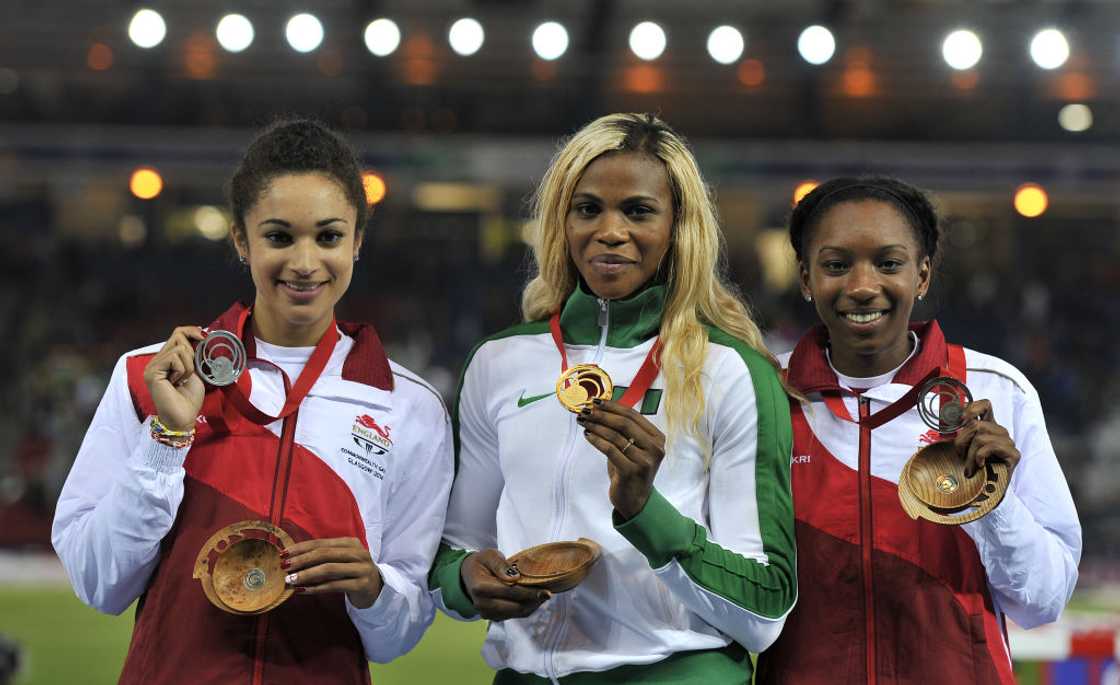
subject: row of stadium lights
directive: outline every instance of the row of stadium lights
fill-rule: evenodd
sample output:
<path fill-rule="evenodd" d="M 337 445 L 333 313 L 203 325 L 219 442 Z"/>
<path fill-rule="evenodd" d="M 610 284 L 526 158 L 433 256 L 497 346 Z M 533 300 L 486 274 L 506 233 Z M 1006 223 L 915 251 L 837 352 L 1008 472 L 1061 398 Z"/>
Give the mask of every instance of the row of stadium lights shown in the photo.
<path fill-rule="evenodd" d="M 948 34 L 941 45 L 944 61 L 954 70 L 965 71 L 977 66 L 983 54 L 983 45 L 978 35 L 971 30 L 959 29 Z M 1065 64 L 1070 55 L 1070 45 L 1064 34 L 1056 28 L 1046 28 L 1035 34 L 1029 45 L 1029 55 L 1041 69 L 1054 70 Z M 299 53 L 312 52 L 321 45 L 325 34 L 321 21 L 311 13 L 302 13 L 291 17 L 286 24 L 285 33 L 289 45 Z M 835 53 L 836 41 L 832 32 L 824 26 L 815 25 L 804 28 L 797 40 L 798 51 L 806 62 L 817 66 L 829 62 Z M 228 14 L 220 19 L 215 30 L 217 41 L 225 50 L 235 53 L 245 50 L 252 44 L 255 34 L 252 22 L 241 14 Z M 553 20 L 537 25 L 531 36 L 532 47 L 540 58 L 547 61 L 556 60 L 565 54 L 569 45 L 569 33 L 563 25 Z M 644 21 L 634 26 L 629 35 L 629 47 L 640 60 L 652 61 L 661 56 L 667 45 L 667 35 L 661 26 L 651 21 Z M 723 25 L 711 30 L 707 40 L 707 50 L 712 59 L 721 64 L 733 64 L 744 54 L 745 42 L 743 34 L 733 26 Z M 151 48 L 160 44 L 166 35 L 166 24 L 162 16 L 153 9 L 145 8 L 134 13 L 128 28 L 130 39 L 140 48 Z M 393 54 L 400 44 L 402 34 L 397 24 L 388 18 L 379 18 L 369 23 L 364 32 L 364 42 L 374 56 L 383 57 Z M 482 23 L 466 16 L 454 22 L 448 32 L 448 41 L 452 49 L 461 56 L 472 56 L 481 49 L 486 38 Z"/>
<path fill-rule="evenodd" d="M 1036 183 L 1025 183 L 1017 188 L 1013 197 L 1013 205 L 1019 214 L 1028 218 L 1034 218 L 1042 215 L 1049 206 L 1048 194 L 1042 186 Z M 164 186 L 163 180 L 157 169 L 150 166 L 142 166 L 134 170 L 130 178 L 129 187 L 132 194 L 137 198 L 143 200 L 152 200 L 160 195 Z M 382 202 L 387 195 L 388 189 L 383 176 L 375 171 L 367 170 L 361 175 L 368 204 L 372 206 Z M 792 203 L 795 205 L 818 185 L 818 181 L 809 179 L 798 183 L 793 190 Z M 224 236 L 224 232 L 219 232 L 213 219 L 211 212 L 208 221 L 196 220 L 200 230 L 207 238 L 218 239 Z"/>

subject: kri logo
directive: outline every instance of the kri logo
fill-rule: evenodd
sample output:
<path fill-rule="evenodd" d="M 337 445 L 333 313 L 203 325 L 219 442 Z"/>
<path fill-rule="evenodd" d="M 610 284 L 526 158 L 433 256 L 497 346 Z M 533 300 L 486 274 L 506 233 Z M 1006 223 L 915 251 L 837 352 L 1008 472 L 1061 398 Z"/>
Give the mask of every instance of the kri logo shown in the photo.
<path fill-rule="evenodd" d="M 367 455 L 372 454 L 382 455 L 389 451 L 393 445 L 390 435 L 391 427 L 387 425 L 383 428 L 370 415 L 360 415 L 355 418 L 355 423 L 352 429 L 352 437 L 355 443 L 366 451 Z"/>

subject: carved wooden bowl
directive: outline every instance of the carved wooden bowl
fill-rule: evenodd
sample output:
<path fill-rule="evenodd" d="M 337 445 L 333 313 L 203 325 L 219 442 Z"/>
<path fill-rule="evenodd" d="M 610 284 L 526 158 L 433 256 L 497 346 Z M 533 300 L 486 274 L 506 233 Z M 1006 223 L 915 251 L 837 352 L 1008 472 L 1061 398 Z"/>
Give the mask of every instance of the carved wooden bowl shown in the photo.
<path fill-rule="evenodd" d="M 991 460 L 969 479 L 964 474 L 965 461 L 957 452 L 951 441 L 942 441 L 924 447 L 914 454 L 902 469 L 899 480 L 899 497 L 904 510 L 914 519 L 921 518 L 938 523 L 956 525 L 979 519 L 996 507 L 1005 495 L 1009 479 L 1009 472 L 1006 462 Z"/>
<path fill-rule="evenodd" d="M 576 541 L 568 541 L 549 543 L 532 547 L 521 551 L 509 558 L 509 562 L 517 567 L 520 576 L 516 583 L 523 586 L 545 589 L 555 593 L 565 592 L 575 587 L 585 578 L 601 555 L 601 547 L 595 542 L 586 538 L 581 538 Z"/>
<path fill-rule="evenodd" d="M 200 580 L 205 595 L 218 609 L 237 614 L 257 614 L 269 611 L 288 599 L 295 591 L 284 582 L 286 573 L 281 567 L 281 551 L 295 542 L 286 532 L 268 522 L 256 520 L 235 523 L 216 532 L 203 546 L 196 560 L 193 577 Z"/>

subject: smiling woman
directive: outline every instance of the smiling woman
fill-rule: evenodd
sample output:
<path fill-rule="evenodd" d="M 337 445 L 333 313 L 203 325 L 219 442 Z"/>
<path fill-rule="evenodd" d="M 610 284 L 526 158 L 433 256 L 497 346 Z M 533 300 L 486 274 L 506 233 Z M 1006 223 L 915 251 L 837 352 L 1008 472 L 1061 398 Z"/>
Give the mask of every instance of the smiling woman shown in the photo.
<path fill-rule="evenodd" d="M 442 609 L 457 619 L 491 619 L 484 657 L 498 672 L 495 683 L 610 682 L 744 683 L 750 680 L 749 651 L 761 651 L 775 639 L 796 596 L 789 474 L 790 440 L 789 406 L 773 359 L 763 346 L 758 328 L 720 273 L 721 234 L 707 188 L 687 144 L 666 124 L 650 114 L 615 114 L 598 119 L 577 132 L 555 156 L 537 191 L 534 213 L 540 229 L 532 248 L 538 272 L 524 289 L 523 323 L 480 342 L 465 366 L 456 410 L 459 464 L 440 553 L 429 579 Z M 556 595 L 527 583 L 511 556 L 537 544 L 581 538 L 596 542 L 602 554 L 576 589 Z M 557 399 L 540 392 L 557 387 Z"/>
<path fill-rule="evenodd" d="M 921 191 L 893 178 L 838 178 L 818 186 L 798 203 L 790 218 L 790 239 L 800 265 L 801 289 L 821 320 L 783 360 L 788 380 L 805 398 L 793 403 L 794 445 L 793 487 L 797 526 L 799 601 L 776 644 L 759 657 L 758 683 L 881 682 L 929 682 L 1014 683 L 1004 629 L 1006 616 L 1025 628 L 1056 620 L 1073 591 L 1081 549 L 1080 527 L 1065 480 L 1049 440 L 1037 392 L 1017 369 L 1000 359 L 946 342 L 936 321 L 910 323 L 911 310 L 929 289 L 942 233 L 932 204 Z M 943 441 L 970 479 L 990 461 L 1001 461 L 1016 474 L 1002 502 L 983 518 L 953 528 L 910 517 L 900 502 L 898 482 L 905 465 L 921 446 Z M 964 405 L 960 430 L 944 435 L 922 420 L 912 389 L 940 375 L 965 383 L 978 400 Z"/>
<path fill-rule="evenodd" d="M 140 597 L 135 627 L 120 679 L 122 683 L 270 682 L 311 683 L 369 683 L 366 659 L 385 662 L 411 649 L 435 615 L 424 581 L 440 536 L 451 479 L 451 436 L 448 416 L 435 390 L 386 357 L 373 326 L 335 321 L 335 306 L 348 289 L 364 235 L 366 205 L 356 156 L 342 138 L 314 121 L 281 121 L 261 133 L 250 145 L 230 184 L 233 243 L 256 288 L 252 306 L 236 303 L 209 326 L 181 325 L 166 342 L 127 353 L 120 359 L 59 499 L 52 538 L 79 598 L 100 611 L 119 613 Z M 227 335 L 231 332 L 247 350 L 248 365 L 232 385 L 206 386 L 195 369 L 195 347 Z"/>

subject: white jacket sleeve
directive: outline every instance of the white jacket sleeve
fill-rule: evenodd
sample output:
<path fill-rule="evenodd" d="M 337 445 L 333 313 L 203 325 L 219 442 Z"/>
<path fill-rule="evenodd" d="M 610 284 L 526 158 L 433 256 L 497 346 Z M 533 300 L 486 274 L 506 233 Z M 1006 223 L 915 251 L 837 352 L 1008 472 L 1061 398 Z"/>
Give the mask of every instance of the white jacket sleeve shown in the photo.
<path fill-rule="evenodd" d="M 743 351 L 743 363 L 721 367 L 708 400 L 711 416 L 709 428 L 713 441 L 708 484 L 708 519 L 706 527 L 682 514 L 655 489 L 640 514 L 622 523 L 616 517 L 616 529 L 644 554 L 659 579 L 694 613 L 751 651 L 762 652 L 776 640 L 796 599 L 796 582 L 793 509 L 790 482 L 791 433 L 788 400 L 774 369 L 754 351 Z M 672 444 L 665 460 L 673 459 Z"/>
<path fill-rule="evenodd" d="M 1010 421 L 1005 424 L 996 407 L 997 419 L 1005 426 L 1012 425 L 1012 438 L 1022 457 L 1013 474 L 1011 485 L 1003 501 L 985 517 L 962 526 L 975 543 L 997 602 L 1002 610 L 1021 627 L 1029 628 L 1057 620 L 1072 594 L 1077 578 L 1082 545 L 1080 525 L 1071 495 L 1049 438 L 1037 392 L 1029 384 L 1023 392 L 1013 391 L 1016 399 Z"/>
<path fill-rule="evenodd" d="M 407 454 L 409 469 L 393 492 L 387 507 L 384 529 L 380 531 L 381 549 L 373 549 L 374 534 L 366 530 L 372 553 L 382 576 L 383 588 L 372 606 L 361 610 L 346 601 L 348 614 L 359 632 L 367 657 L 373 662 L 386 663 L 412 649 L 432 622 L 435 611 L 426 580 L 443 530 L 452 476 L 452 438 L 449 418 L 442 405 L 434 402 L 430 405 L 436 408 L 417 429 L 421 446 L 415 453 Z"/>
<path fill-rule="evenodd" d="M 460 566 L 468 551 L 497 547 L 497 531 L 496 514 L 504 482 L 498 459 L 498 446 L 493 424 L 487 417 L 485 365 L 481 349 L 469 362 L 464 372 L 456 408 L 457 453 L 456 458 L 457 471 L 451 494 L 442 544 L 430 577 L 429 583 L 438 607 L 453 618 L 467 620 L 477 619 L 477 612 L 461 584 Z"/>
<path fill-rule="evenodd" d="M 127 381 L 125 357 L 120 358 L 58 499 L 51 539 L 79 599 L 105 613 L 119 614 L 143 593 L 158 561 L 160 542 L 173 526 L 184 492 L 184 464 L 189 448 L 171 448 L 150 438 L 149 419 L 141 423 L 136 416 Z"/>

